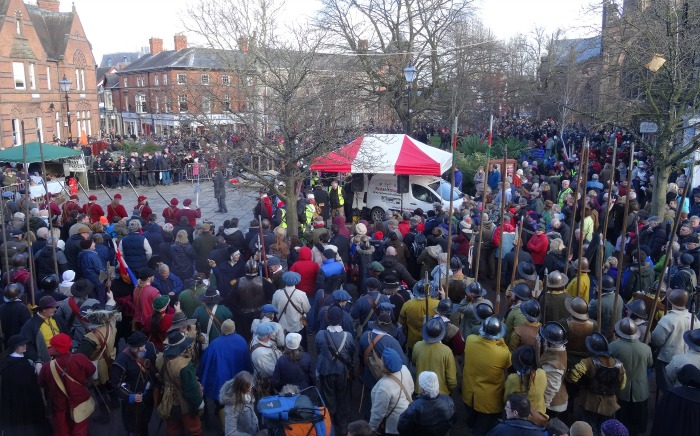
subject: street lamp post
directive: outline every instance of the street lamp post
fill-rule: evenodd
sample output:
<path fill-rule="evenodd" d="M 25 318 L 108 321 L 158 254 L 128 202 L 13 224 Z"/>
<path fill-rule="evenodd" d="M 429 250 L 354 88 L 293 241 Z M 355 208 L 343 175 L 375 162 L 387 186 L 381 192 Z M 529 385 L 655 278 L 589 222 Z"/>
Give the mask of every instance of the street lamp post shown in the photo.
<path fill-rule="evenodd" d="M 412 131 L 411 126 L 411 90 L 412 82 L 416 79 L 417 71 L 415 67 L 410 65 L 403 69 L 405 79 L 408 85 L 407 104 L 408 111 L 407 116 L 407 123 L 406 134 L 410 135 Z"/>
<path fill-rule="evenodd" d="M 69 140 L 73 140 L 72 139 L 71 116 L 69 106 L 69 93 L 71 89 L 72 82 L 66 78 L 65 74 L 62 79 L 59 81 L 59 85 L 60 91 L 64 93 L 65 97 L 66 105 L 67 118 L 68 126 Z"/>

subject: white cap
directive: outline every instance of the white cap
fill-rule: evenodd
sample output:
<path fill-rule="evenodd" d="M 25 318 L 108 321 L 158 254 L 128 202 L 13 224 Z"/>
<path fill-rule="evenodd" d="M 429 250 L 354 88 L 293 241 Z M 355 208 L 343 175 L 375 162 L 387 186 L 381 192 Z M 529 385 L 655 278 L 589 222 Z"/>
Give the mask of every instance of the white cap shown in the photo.
<path fill-rule="evenodd" d="M 287 333 L 285 340 L 285 345 L 286 349 L 293 350 L 295 350 L 299 348 L 302 338 L 300 334 L 291 332 L 293 333 Z"/>
<path fill-rule="evenodd" d="M 424 392 L 430 397 L 433 398 L 438 396 L 440 392 L 439 380 L 435 372 L 428 371 L 424 371 L 420 373 L 418 380 L 419 385 Z"/>

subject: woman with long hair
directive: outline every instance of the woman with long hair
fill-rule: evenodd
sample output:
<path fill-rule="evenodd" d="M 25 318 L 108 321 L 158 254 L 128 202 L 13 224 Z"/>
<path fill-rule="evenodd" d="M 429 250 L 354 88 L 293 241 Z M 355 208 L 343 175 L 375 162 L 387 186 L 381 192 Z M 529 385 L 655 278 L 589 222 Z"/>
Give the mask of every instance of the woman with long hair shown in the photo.
<path fill-rule="evenodd" d="M 223 406 L 225 436 L 255 435 L 259 430 L 259 425 L 254 406 L 255 400 L 253 392 L 254 386 L 253 382 L 254 380 L 253 375 L 247 371 L 241 371 L 231 380 L 225 382 L 220 391 L 220 401 Z"/>
<path fill-rule="evenodd" d="M 289 255 L 290 250 L 289 246 L 286 241 L 286 229 L 281 227 L 277 227 L 274 231 L 275 238 L 275 242 L 269 246 L 270 251 L 282 261 L 286 261 L 286 260 Z"/>

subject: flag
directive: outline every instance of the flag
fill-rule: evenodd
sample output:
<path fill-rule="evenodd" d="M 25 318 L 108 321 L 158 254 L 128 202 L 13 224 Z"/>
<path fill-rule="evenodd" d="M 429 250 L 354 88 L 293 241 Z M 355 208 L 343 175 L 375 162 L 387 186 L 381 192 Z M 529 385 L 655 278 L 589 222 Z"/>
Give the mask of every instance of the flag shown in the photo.
<path fill-rule="evenodd" d="M 137 283 L 137 278 L 127 265 L 122 256 L 120 252 L 117 249 L 116 254 L 117 261 L 119 265 L 119 272 L 122 279 L 125 283 L 129 283 L 135 286 Z"/>

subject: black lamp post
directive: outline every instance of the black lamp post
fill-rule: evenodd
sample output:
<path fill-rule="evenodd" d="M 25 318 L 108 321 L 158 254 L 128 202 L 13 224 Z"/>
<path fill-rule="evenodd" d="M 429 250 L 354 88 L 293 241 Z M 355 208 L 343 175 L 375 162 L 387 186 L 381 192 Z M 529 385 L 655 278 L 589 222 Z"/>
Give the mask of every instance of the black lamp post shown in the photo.
<path fill-rule="evenodd" d="M 60 91 L 65 94 L 66 107 L 67 115 L 68 127 L 69 139 L 72 140 L 71 116 L 69 106 L 69 93 L 71 89 L 72 82 L 66 78 L 65 74 L 62 79 L 59 81 L 59 85 Z"/>
<path fill-rule="evenodd" d="M 403 69 L 405 79 L 408 85 L 408 90 L 407 105 L 408 109 L 406 134 L 410 135 L 412 131 L 411 126 L 411 86 L 417 75 L 417 71 L 415 67 L 410 65 Z"/>

